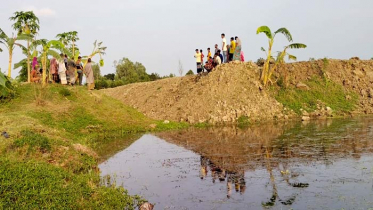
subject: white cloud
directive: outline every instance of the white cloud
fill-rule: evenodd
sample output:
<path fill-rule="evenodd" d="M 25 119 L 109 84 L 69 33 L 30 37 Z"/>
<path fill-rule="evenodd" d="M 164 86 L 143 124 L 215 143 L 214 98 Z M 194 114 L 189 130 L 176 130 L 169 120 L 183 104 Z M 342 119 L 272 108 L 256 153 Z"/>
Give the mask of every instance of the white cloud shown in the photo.
<path fill-rule="evenodd" d="M 27 11 L 33 11 L 35 14 L 36 15 L 40 17 L 49 17 L 54 16 L 56 15 L 56 11 L 53 10 L 49 8 L 42 8 L 38 9 L 38 8 L 31 6 L 33 7 L 29 7 L 24 10 Z"/>

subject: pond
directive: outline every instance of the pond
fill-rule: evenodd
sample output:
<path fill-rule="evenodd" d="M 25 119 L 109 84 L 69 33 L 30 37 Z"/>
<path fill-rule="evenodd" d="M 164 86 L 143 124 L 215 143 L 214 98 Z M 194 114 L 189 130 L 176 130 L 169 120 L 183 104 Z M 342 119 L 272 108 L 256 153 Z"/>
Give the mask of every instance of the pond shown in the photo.
<path fill-rule="evenodd" d="M 136 140 L 131 140 L 131 144 L 99 165 L 103 177 L 109 175 L 117 186 L 123 186 L 132 194 L 139 194 L 156 205 L 155 209 L 258 209 L 366 209 L 373 208 L 373 119 L 368 118 L 360 119 L 343 119 L 298 123 L 290 122 L 273 124 L 255 125 L 247 128 L 227 127 L 218 127 L 203 129 L 192 129 L 144 135 Z M 110 146 L 115 147 L 117 143 Z"/>

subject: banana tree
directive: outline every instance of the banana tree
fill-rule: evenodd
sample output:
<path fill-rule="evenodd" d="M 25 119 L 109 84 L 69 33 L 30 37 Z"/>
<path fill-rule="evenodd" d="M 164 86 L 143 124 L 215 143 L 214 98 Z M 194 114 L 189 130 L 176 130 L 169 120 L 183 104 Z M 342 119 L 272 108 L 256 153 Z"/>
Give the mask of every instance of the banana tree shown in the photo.
<path fill-rule="evenodd" d="M 21 34 L 17 36 L 14 36 L 10 37 L 6 35 L 2 29 L 0 29 L 0 44 L 3 44 L 8 50 L 9 55 L 8 70 L 8 77 L 11 78 L 12 63 L 13 53 L 14 50 L 16 46 L 21 48 L 24 49 L 25 49 L 25 47 L 17 42 L 19 40 L 29 40 L 30 38 L 30 36 L 29 35 Z"/>
<path fill-rule="evenodd" d="M 22 81 L 28 81 L 28 65 L 29 61 L 28 56 L 29 55 L 32 57 L 38 57 L 39 54 L 37 50 L 38 44 L 41 44 L 37 42 L 32 41 L 29 47 L 29 49 L 24 49 L 23 48 L 22 53 L 27 57 L 14 64 L 13 68 L 14 70 L 20 68 L 22 69 L 19 72 L 19 80 Z"/>
<path fill-rule="evenodd" d="M 57 34 L 56 38 L 58 38 L 60 42 L 61 42 L 66 46 L 70 45 L 72 51 L 71 52 L 71 56 L 75 58 L 76 56 L 76 41 L 78 41 L 79 40 L 78 33 L 77 31 L 73 31 L 69 32 L 65 32 L 60 34 Z"/>
<path fill-rule="evenodd" d="M 106 54 L 105 51 L 107 48 L 108 47 L 103 47 L 101 46 L 103 42 L 97 42 L 97 39 L 94 43 L 94 48 L 92 52 L 89 56 L 84 56 L 84 67 L 85 67 L 88 61 L 88 58 L 92 58 L 91 59 L 96 55 L 98 55 L 100 56 L 100 60 L 99 63 L 101 67 L 104 66 L 104 61 L 102 57 L 102 56 Z"/>
<path fill-rule="evenodd" d="M 42 79 L 42 83 L 44 87 L 46 84 L 46 72 L 48 68 L 47 67 L 47 61 L 48 55 L 50 55 L 56 58 L 60 57 L 59 56 L 59 53 L 56 51 L 52 49 L 52 48 L 60 50 L 64 48 L 64 44 L 57 40 L 51 40 L 49 41 L 45 39 L 41 39 L 41 40 L 34 41 L 38 44 L 42 46 L 42 48 L 40 52 L 41 54 L 41 59 L 43 70 Z"/>
<path fill-rule="evenodd" d="M 270 74 L 269 76 L 270 69 L 269 71 L 269 66 L 272 55 L 272 50 L 274 42 L 274 40 L 277 34 L 281 33 L 282 34 L 286 37 L 289 42 L 291 42 L 293 41 L 292 36 L 289 31 L 285 28 L 281 28 L 276 31 L 273 34 L 271 31 L 269 27 L 267 26 L 262 26 L 257 29 L 257 34 L 262 33 L 263 33 L 267 36 L 268 40 L 268 45 L 267 58 L 261 75 L 261 79 L 264 85 L 266 85 L 268 81 Z"/>
<path fill-rule="evenodd" d="M 287 50 L 290 49 L 303 49 L 307 47 L 305 44 L 299 43 L 294 43 L 285 47 L 283 51 L 278 53 L 278 55 L 276 59 L 275 65 L 271 68 L 268 74 L 268 79 L 270 79 L 274 71 L 276 70 L 285 63 L 285 57 L 287 56 L 289 61 L 290 60 L 296 61 L 297 59 L 297 57 L 288 53 Z"/>
<path fill-rule="evenodd" d="M 21 11 L 22 12 L 16 12 L 15 11 L 14 16 L 10 17 L 10 20 L 15 21 L 15 22 L 12 26 L 14 30 L 18 31 L 18 34 L 25 34 L 30 36 L 34 38 L 38 31 L 40 30 L 39 21 L 38 17 L 32 12 L 34 11 L 29 11 L 25 12 Z M 31 63 L 30 60 L 31 59 L 30 46 L 31 45 L 33 40 L 28 38 L 27 43 L 27 77 L 27 81 L 30 82 Z"/>

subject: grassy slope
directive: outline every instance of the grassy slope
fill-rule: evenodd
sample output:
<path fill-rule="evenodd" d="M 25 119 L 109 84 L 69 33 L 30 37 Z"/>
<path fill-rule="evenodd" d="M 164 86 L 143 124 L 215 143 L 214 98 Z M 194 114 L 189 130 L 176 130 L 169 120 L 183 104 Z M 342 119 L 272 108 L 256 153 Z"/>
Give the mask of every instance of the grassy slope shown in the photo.
<path fill-rule="evenodd" d="M 320 77 L 315 76 L 306 82 L 310 90 L 301 90 L 294 87 L 273 89 L 272 93 L 273 93 L 275 98 L 286 107 L 291 109 L 299 114 L 301 113 L 300 108 L 310 112 L 317 110 L 317 104 L 323 104 L 332 108 L 336 113 L 341 115 L 354 110 L 358 101 L 358 97 L 356 93 L 346 91 L 342 86 L 332 81 L 324 79 Z M 345 99 L 348 94 L 352 98 L 348 100 Z"/>
<path fill-rule="evenodd" d="M 119 142 L 114 137 L 120 137 L 129 133 L 136 133 L 150 130 L 150 124 L 156 124 L 158 130 L 184 127 L 188 125 L 175 123 L 165 124 L 152 120 L 142 114 L 118 101 L 94 91 L 90 94 L 84 87 L 64 87 L 56 85 L 51 85 L 44 89 L 39 86 L 31 85 L 23 85 L 17 88 L 17 97 L 10 102 L 0 104 L 0 131 L 7 131 L 12 137 L 8 139 L 0 137 L 0 208 L 29 209 L 43 208 L 104 209 L 132 208 L 142 201 L 137 197 L 129 196 L 123 188 L 101 187 L 97 164 L 99 157 L 94 150 L 103 150 L 102 154 L 113 152 L 109 148 L 115 148 Z M 126 145 L 126 140 L 120 141 L 120 145 Z M 127 143 L 131 143 L 134 139 L 129 139 Z"/>

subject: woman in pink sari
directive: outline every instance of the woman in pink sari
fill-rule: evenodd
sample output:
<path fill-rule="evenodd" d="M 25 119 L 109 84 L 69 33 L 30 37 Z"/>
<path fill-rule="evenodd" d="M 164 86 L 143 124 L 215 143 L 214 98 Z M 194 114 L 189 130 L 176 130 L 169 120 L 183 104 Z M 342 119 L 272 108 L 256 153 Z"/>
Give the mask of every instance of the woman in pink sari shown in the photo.
<path fill-rule="evenodd" d="M 49 71 L 51 75 L 52 81 L 53 83 L 57 83 L 58 81 L 58 64 L 56 58 L 52 58 L 50 62 L 50 71 Z"/>

